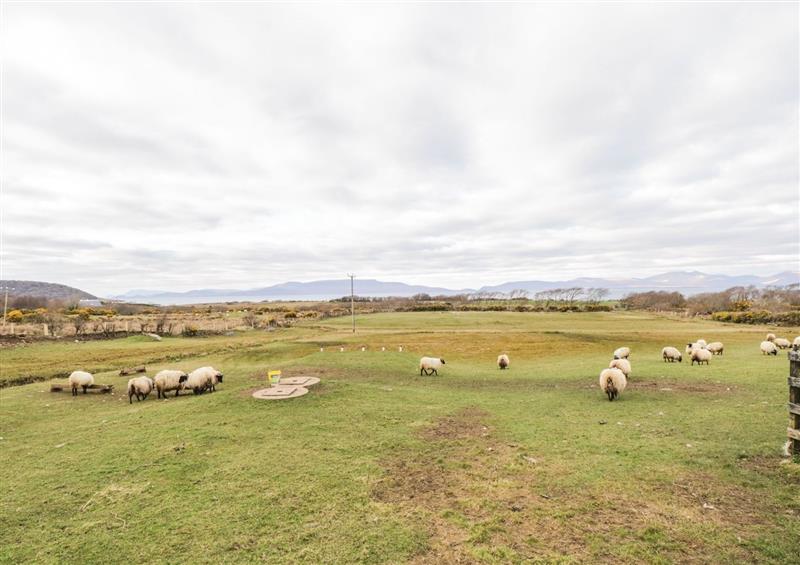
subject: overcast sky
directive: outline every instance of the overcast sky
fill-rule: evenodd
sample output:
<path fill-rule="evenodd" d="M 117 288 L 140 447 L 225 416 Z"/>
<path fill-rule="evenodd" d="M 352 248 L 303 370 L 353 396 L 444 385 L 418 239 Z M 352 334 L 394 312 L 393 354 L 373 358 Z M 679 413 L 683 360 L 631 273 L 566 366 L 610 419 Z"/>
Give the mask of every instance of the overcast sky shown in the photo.
<path fill-rule="evenodd" d="M 766 274 L 800 268 L 798 4 L 393 5 L 163 4 L 5 4 L 2 18 L 4 278 L 65 282 L 98 295 L 136 288 L 179 290 L 208 287 L 246 288 L 287 281 L 358 276 L 462 288 L 525 279 L 561 279 L 576 276 L 645 276 L 668 270 Z"/>

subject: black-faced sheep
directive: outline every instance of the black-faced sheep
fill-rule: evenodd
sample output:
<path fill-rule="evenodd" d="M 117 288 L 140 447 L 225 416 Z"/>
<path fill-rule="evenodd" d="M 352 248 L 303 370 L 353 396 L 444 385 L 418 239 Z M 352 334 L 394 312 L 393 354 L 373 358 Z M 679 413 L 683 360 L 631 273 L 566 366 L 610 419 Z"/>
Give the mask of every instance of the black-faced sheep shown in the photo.
<path fill-rule="evenodd" d="M 609 401 L 615 400 L 624 390 L 626 388 L 627 382 L 625 375 L 621 370 L 614 368 L 604 369 L 600 374 L 599 381 L 600 386 L 603 391 L 608 397 Z"/>
<path fill-rule="evenodd" d="M 184 389 L 186 380 L 188 379 L 188 375 L 184 372 L 179 370 L 163 370 L 156 374 L 153 380 L 157 391 L 158 398 L 162 397 L 166 398 L 166 393 L 169 391 L 175 390 L 176 394 L 174 395 L 177 397 L 180 391 Z"/>
<path fill-rule="evenodd" d="M 503 370 L 508 368 L 510 363 L 508 355 L 504 354 L 500 354 L 497 359 L 497 363 L 500 369 Z"/>
<path fill-rule="evenodd" d="M 626 359 L 614 359 L 609 363 L 609 368 L 615 368 L 621 370 L 625 376 L 628 380 L 632 371 L 630 362 Z"/>
<path fill-rule="evenodd" d="M 662 357 L 665 362 L 682 362 L 682 355 L 680 351 L 676 348 L 671 346 L 667 346 L 662 349 Z"/>
<path fill-rule="evenodd" d="M 778 350 L 777 346 L 771 341 L 761 341 L 760 348 L 763 355 L 772 355 L 777 356 Z"/>
<path fill-rule="evenodd" d="M 712 353 L 708 350 L 703 348 L 697 348 L 692 350 L 690 356 L 692 366 L 696 361 L 699 365 L 703 363 L 708 365 L 712 357 Z"/>
<path fill-rule="evenodd" d="M 427 357 L 422 357 L 419 364 L 420 370 L 420 375 L 423 375 L 423 373 L 427 376 L 434 374 L 438 375 L 438 370 L 441 366 L 446 364 L 444 359 L 439 358 Z"/>
<path fill-rule="evenodd" d="M 92 374 L 84 371 L 73 371 L 69 377 L 69 384 L 73 396 L 77 396 L 78 392 L 77 391 L 78 387 L 82 388 L 85 395 L 89 387 L 94 384 L 94 379 Z"/>
<path fill-rule="evenodd" d="M 140 376 L 128 380 L 127 389 L 129 397 L 129 403 L 132 403 L 132 397 L 136 396 L 138 402 L 147 398 L 155 387 L 154 381 L 146 376 Z"/>
<path fill-rule="evenodd" d="M 614 351 L 613 356 L 614 359 L 628 359 L 630 355 L 630 347 L 620 347 Z"/>
<path fill-rule="evenodd" d="M 791 342 L 787 339 L 783 338 L 774 338 L 773 343 L 780 349 L 786 349 L 790 347 L 791 346 Z"/>
<path fill-rule="evenodd" d="M 184 387 L 190 389 L 196 394 L 200 394 L 208 390 L 215 391 L 215 385 L 223 380 L 223 374 L 212 367 L 202 367 L 190 372 L 185 383 Z"/>

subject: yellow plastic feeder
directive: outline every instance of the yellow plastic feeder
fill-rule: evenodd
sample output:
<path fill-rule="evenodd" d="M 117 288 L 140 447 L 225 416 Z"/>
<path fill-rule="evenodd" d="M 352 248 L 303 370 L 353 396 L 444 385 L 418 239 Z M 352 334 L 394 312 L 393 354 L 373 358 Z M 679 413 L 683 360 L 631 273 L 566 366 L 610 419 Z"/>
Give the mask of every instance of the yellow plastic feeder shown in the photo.
<path fill-rule="evenodd" d="M 272 371 L 268 371 L 268 381 L 271 386 L 277 386 L 280 384 L 281 376 L 281 370 L 274 370 Z"/>

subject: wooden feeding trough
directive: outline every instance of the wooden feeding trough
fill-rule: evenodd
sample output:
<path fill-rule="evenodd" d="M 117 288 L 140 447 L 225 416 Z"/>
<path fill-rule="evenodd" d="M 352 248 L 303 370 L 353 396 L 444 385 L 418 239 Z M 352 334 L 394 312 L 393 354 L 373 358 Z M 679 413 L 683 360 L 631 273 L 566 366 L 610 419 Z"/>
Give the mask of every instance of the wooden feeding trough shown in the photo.
<path fill-rule="evenodd" d="M 114 385 L 91 384 L 87 389 L 87 393 L 102 394 L 107 394 L 112 392 Z M 51 384 L 50 392 L 71 392 L 72 389 L 68 383 L 60 383 L 56 384 Z M 79 394 L 83 393 L 82 387 L 78 387 Z"/>
<path fill-rule="evenodd" d="M 146 368 L 144 364 L 139 366 L 131 367 L 124 368 L 119 371 L 119 375 L 122 376 L 132 375 L 133 374 L 146 372 Z"/>

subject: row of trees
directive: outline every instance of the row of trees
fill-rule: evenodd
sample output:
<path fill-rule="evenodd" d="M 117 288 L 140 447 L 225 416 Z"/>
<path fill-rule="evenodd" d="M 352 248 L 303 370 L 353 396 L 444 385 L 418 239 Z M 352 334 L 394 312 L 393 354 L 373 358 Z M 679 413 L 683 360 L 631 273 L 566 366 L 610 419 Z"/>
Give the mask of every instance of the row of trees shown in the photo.
<path fill-rule="evenodd" d="M 678 292 L 656 291 L 633 293 L 620 300 L 624 308 L 660 311 L 686 311 L 692 314 L 712 314 L 716 312 L 744 312 L 757 310 L 778 313 L 800 310 L 800 283 L 781 287 L 769 287 L 762 289 L 752 286 L 742 286 L 734 287 L 718 292 L 701 293 L 687 297 Z"/>

